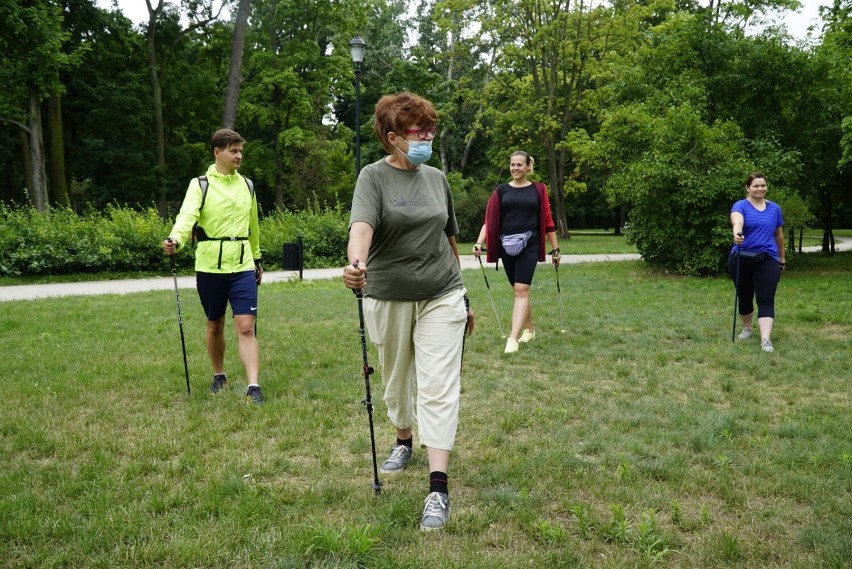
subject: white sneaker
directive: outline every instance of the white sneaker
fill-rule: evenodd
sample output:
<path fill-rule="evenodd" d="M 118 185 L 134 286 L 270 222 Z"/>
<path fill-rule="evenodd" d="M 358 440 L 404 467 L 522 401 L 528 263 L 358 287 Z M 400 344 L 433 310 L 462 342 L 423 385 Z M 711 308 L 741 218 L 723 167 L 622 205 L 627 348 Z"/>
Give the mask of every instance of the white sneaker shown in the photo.
<path fill-rule="evenodd" d="M 762 351 L 767 352 L 774 352 L 774 347 L 769 338 L 765 338 L 762 340 L 761 347 Z"/>
<path fill-rule="evenodd" d="M 535 331 L 528 329 L 524 329 L 518 341 L 521 343 L 525 343 L 535 339 L 536 334 Z"/>
<path fill-rule="evenodd" d="M 750 338 L 753 334 L 753 332 L 751 328 L 745 327 L 742 331 L 737 337 L 739 339 L 744 340 Z"/>
<path fill-rule="evenodd" d="M 518 340 L 510 337 L 507 340 L 505 349 L 503 353 L 514 353 L 518 351 L 519 345 Z"/>

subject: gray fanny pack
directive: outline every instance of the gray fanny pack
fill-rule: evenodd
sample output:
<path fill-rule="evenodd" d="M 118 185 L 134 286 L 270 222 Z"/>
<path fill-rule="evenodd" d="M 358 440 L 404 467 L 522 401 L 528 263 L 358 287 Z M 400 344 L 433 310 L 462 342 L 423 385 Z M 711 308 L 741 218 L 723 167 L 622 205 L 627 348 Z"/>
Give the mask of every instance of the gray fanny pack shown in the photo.
<path fill-rule="evenodd" d="M 509 256 L 515 256 L 524 250 L 530 237 L 532 234 L 531 230 L 526 232 L 521 234 L 503 235 L 501 237 L 501 241 L 503 249 Z"/>

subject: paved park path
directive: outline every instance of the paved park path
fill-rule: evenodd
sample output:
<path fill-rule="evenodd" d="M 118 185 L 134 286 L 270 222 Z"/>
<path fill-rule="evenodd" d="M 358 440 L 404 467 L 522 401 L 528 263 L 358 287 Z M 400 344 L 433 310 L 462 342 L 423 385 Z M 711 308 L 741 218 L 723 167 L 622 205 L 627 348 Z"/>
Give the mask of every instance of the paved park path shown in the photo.
<path fill-rule="evenodd" d="M 0 302 L 66 296 L 81 296 L 107 294 L 125 294 L 155 290 L 174 290 L 174 279 L 170 273 L 162 276 L 138 279 L 74 282 L 43 284 L 0 286 Z M 641 259 L 638 254 L 611 254 L 607 255 L 562 255 L 562 264 L 572 264 L 590 262 L 633 260 Z M 342 275 L 342 267 L 319 269 L 305 269 L 301 276 L 306 280 L 340 279 Z M 299 279 L 299 271 L 266 271 L 263 280 L 264 284 Z M 479 269 L 479 263 L 473 255 L 460 255 L 462 269 Z M 194 289 L 196 285 L 194 274 L 187 276 L 178 276 L 178 288 Z M 486 264 L 483 258 L 483 263 L 487 270 L 494 270 L 494 264 Z"/>
<path fill-rule="evenodd" d="M 138 279 L 23 285 L 0 286 L 0 302 L 54 297 L 98 295 L 103 294 L 125 294 L 155 290 L 174 289 L 174 279 L 168 274 L 161 277 Z M 562 264 L 576 264 L 594 262 L 637 260 L 641 258 L 638 254 L 592 254 L 588 255 L 562 255 Z M 305 269 L 302 275 L 305 280 L 339 279 L 342 274 L 342 267 L 321 269 Z M 269 271 L 264 274 L 264 283 L 280 282 L 299 278 L 299 271 Z M 461 255 L 461 269 L 479 269 L 479 263 L 473 255 Z M 178 277 L 178 288 L 195 289 L 195 275 Z M 836 251 L 852 250 L 852 238 L 836 238 Z M 817 252 L 821 250 L 820 246 L 803 247 L 805 252 Z M 486 269 L 493 270 L 494 264 L 486 265 Z"/>

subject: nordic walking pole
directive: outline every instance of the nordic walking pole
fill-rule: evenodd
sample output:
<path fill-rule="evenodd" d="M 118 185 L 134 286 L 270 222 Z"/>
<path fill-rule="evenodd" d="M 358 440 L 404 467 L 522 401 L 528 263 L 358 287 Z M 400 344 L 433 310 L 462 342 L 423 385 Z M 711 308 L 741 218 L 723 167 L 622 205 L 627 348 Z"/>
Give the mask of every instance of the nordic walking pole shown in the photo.
<path fill-rule="evenodd" d="M 565 333 L 566 331 L 564 328 L 563 309 L 563 305 L 559 280 L 558 265 L 555 265 L 556 277 L 557 292 L 559 307 L 559 313 L 560 333 Z"/>
<path fill-rule="evenodd" d="M 378 476 L 378 470 L 374 430 L 373 413 L 373 407 L 370 386 L 370 377 L 375 369 L 368 364 L 363 305 L 363 292 L 361 289 L 353 290 L 357 298 L 358 306 L 360 331 L 365 389 L 366 396 L 362 402 L 366 407 L 368 413 L 371 443 L 373 468 L 374 479 L 371 485 L 376 495 L 380 493 L 382 486 Z M 352 264 L 357 269 L 359 260 L 355 259 Z"/>
<path fill-rule="evenodd" d="M 462 347 L 461 362 L 460 369 L 463 370 L 463 362 L 465 347 L 465 340 L 467 335 L 472 332 L 470 313 L 470 302 L 466 293 L 463 298 L 465 307 L 466 315 L 466 319 L 465 326 L 462 339 Z"/>
<path fill-rule="evenodd" d="M 500 319 L 497 310 L 486 274 L 482 261 L 481 262 L 481 256 L 476 258 L 478 258 L 481 269 L 485 282 L 493 312 L 497 323 L 498 329 L 502 339 L 505 339 L 506 336 L 502 333 L 502 327 L 500 323 Z M 481 251 L 485 251 L 483 248 Z"/>
<path fill-rule="evenodd" d="M 170 257 L 170 261 L 174 282 L 176 296 L 177 312 L 178 318 L 185 371 L 187 394 L 190 395 L 190 385 L 186 352 L 184 331 L 183 330 L 179 291 L 176 272 L 176 263 L 173 253 Z M 167 241 L 172 242 L 172 238 L 168 238 Z"/>
<path fill-rule="evenodd" d="M 735 293 L 733 314 L 732 337 L 732 342 L 735 342 L 735 338 L 737 322 L 737 315 L 738 293 L 740 273 L 740 245 L 737 245 L 736 258 L 735 281 Z M 742 236 L 742 233 L 738 233 L 738 236 Z"/>
<path fill-rule="evenodd" d="M 259 293 L 260 282 L 262 267 L 260 261 L 256 261 L 255 270 L 255 277 L 258 288 Z M 254 329 L 255 337 L 257 339 L 257 313 L 255 313 Z M 259 301 L 258 304 L 259 306 Z"/>

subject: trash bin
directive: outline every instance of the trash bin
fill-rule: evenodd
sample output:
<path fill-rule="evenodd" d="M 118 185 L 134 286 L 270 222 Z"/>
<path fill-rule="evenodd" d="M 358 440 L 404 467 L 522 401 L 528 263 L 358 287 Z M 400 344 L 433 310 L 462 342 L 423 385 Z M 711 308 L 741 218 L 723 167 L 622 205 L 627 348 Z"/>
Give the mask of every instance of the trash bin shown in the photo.
<path fill-rule="evenodd" d="M 286 270 L 299 271 L 299 276 L 301 280 L 303 277 L 303 245 L 302 236 L 299 234 L 297 242 L 283 243 L 283 269 Z"/>

